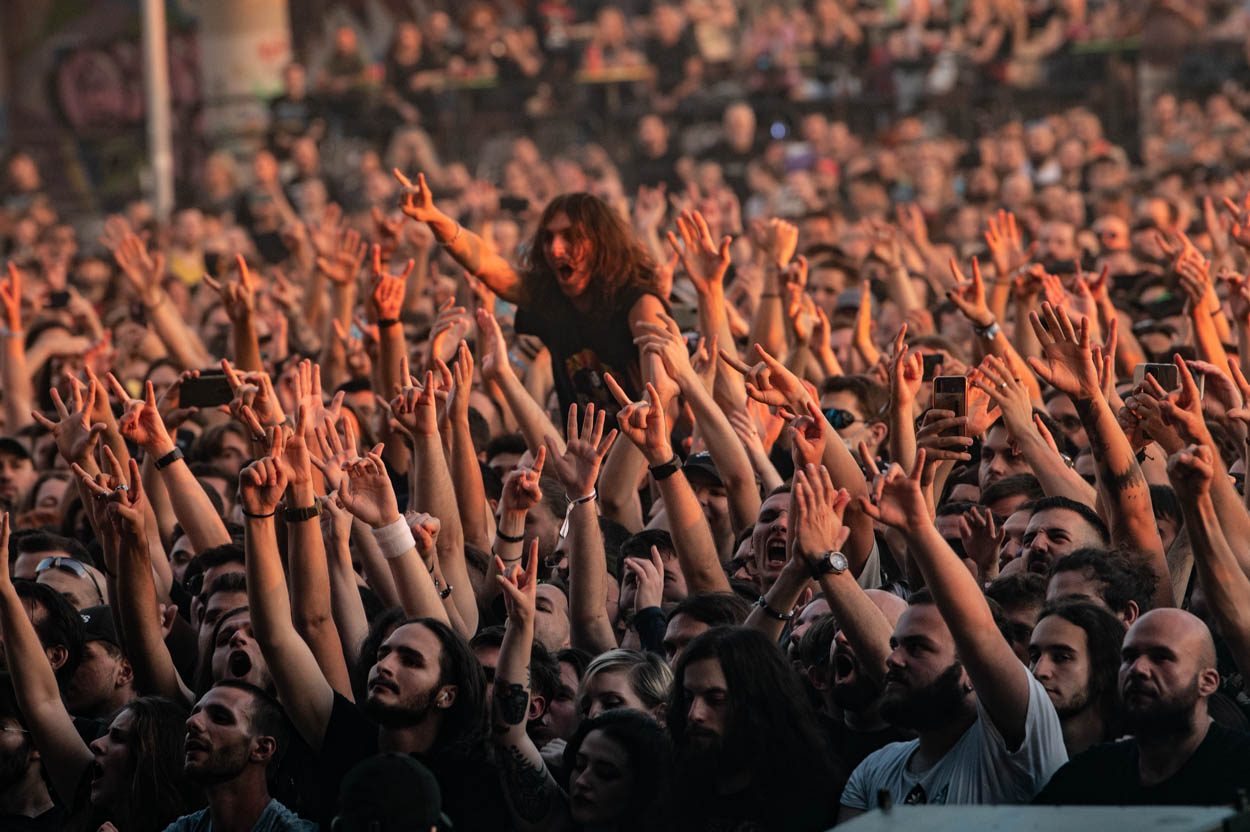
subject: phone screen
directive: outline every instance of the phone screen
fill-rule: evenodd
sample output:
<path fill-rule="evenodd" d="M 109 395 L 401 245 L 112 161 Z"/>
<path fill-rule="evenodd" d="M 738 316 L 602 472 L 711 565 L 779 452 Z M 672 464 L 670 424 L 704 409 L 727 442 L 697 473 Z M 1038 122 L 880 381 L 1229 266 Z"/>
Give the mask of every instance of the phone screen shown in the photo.
<path fill-rule="evenodd" d="M 212 407 L 228 404 L 233 397 L 229 381 L 223 372 L 215 373 L 201 373 L 200 377 L 189 379 L 182 384 L 179 401 L 180 407 Z"/>
<path fill-rule="evenodd" d="M 939 353 L 923 354 L 923 370 L 922 381 L 929 382 L 935 378 L 938 367 L 942 360 L 943 356 Z"/>
<path fill-rule="evenodd" d="M 938 376 L 933 381 L 933 408 L 939 410 L 946 410 L 951 411 L 958 417 L 966 415 L 966 402 L 967 380 L 965 376 Z M 963 432 L 956 427 L 943 432 L 943 435 L 959 435 Z"/>
<path fill-rule="evenodd" d="M 1141 384 L 1147 376 L 1152 376 L 1165 391 L 1171 391 L 1177 389 L 1180 385 L 1178 368 L 1173 364 L 1167 363 L 1143 363 L 1135 366 L 1134 373 L 1134 386 Z"/>

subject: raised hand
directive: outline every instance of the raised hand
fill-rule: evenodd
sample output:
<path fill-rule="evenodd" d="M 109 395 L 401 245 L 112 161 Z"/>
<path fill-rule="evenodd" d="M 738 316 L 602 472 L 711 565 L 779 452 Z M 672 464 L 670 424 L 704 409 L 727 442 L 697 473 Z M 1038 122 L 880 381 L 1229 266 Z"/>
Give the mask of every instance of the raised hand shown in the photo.
<path fill-rule="evenodd" d="M 997 574 L 1000 548 L 1006 537 L 1005 529 L 996 526 L 992 512 L 987 508 L 975 506 L 962 515 L 960 522 L 960 536 L 966 553 L 978 569 L 978 578 L 984 581 L 990 579 Z"/>
<path fill-rule="evenodd" d="M 149 381 L 145 383 L 145 394 L 143 400 L 130 400 L 119 423 L 119 429 L 124 437 L 144 448 L 146 452 L 159 458 L 173 450 L 174 446 L 158 410 L 152 383 Z"/>
<path fill-rule="evenodd" d="M 546 446 L 540 447 L 531 467 L 519 467 L 508 473 L 504 479 L 500 503 L 500 512 L 526 512 L 543 499 L 540 481 L 547 454 Z"/>
<path fill-rule="evenodd" d="M 1026 386 L 1014 376 L 1006 362 L 990 354 L 984 359 L 979 367 L 972 372 L 969 381 L 1000 409 L 1008 430 L 1016 436 L 1026 436 L 1031 429 L 1033 412 L 1031 397 Z"/>
<path fill-rule="evenodd" d="M 428 348 L 429 366 L 433 366 L 435 358 L 445 362 L 451 360 L 457 345 L 468 334 L 470 325 L 466 308 L 454 306 L 454 299 L 450 299 L 440 310 L 430 333 Z"/>
<path fill-rule="evenodd" d="M 621 406 L 617 416 L 620 431 L 636 445 L 646 458 L 649 465 L 661 465 L 670 461 L 673 456 L 666 420 L 658 392 L 653 384 L 647 383 L 644 401 L 632 402 L 610 373 L 605 375 L 605 380 L 611 392 Z"/>
<path fill-rule="evenodd" d="M 344 478 L 343 472 L 346 465 L 358 459 L 356 436 L 352 421 L 345 418 L 342 422 L 344 435 L 341 439 L 334 422 L 314 425 L 315 446 L 309 450 L 310 461 L 322 472 L 328 491 L 339 490 Z"/>
<path fill-rule="evenodd" d="M 246 517 L 264 517 L 273 515 L 287 487 L 286 475 L 276 458 L 281 456 L 285 438 L 281 429 L 276 427 L 270 429 L 268 438 L 269 444 L 267 455 L 256 460 L 239 473 L 238 498 Z"/>
<path fill-rule="evenodd" d="M 1168 476 L 1178 494 L 1182 494 L 1191 499 L 1209 493 L 1215 470 L 1214 458 L 1211 447 L 1203 445 L 1190 445 L 1170 456 L 1167 465 Z"/>
<path fill-rule="evenodd" d="M 153 306 L 160 301 L 160 281 L 164 272 L 165 256 L 161 253 L 151 256 L 143 242 L 127 229 L 118 237 L 110 238 L 109 245 L 115 259 L 131 287 L 139 296 L 142 302 L 148 306 Z"/>
<path fill-rule="evenodd" d="M 509 360 L 507 345 L 496 317 L 486 309 L 479 308 L 476 312 L 475 317 L 482 337 L 481 344 L 483 352 L 481 359 L 481 368 L 484 381 L 498 381 L 505 373 L 509 374 L 513 373 Z"/>
<path fill-rule="evenodd" d="M 931 462 L 936 460 L 971 461 L 971 456 L 967 449 L 973 444 L 974 438 L 966 434 L 968 420 L 966 416 L 956 416 L 953 411 L 947 410 L 929 409 L 924 415 L 916 435 L 917 449 L 925 449 Z M 948 434 L 952 429 L 957 429 L 959 434 Z"/>
<path fill-rule="evenodd" d="M 222 283 L 207 273 L 203 275 L 203 282 L 220 295 L 227 314 L 231 321 L 236 324 L 250 320 L 255 310 L 255 304 L 257 281 L 250 271 L 242 254 L 236 254 L 235 259 L 239 274 L 239 280 Z"/>
<path fill-rule="evenodd" d="M 796 468 L 792 491 L 791 509 L 794 526 L 793 543 L 796 550 L 790 556 L 801 558 L 806 566 L 819 561 L 826 552 L 842 548 L 851 530 L 843 524 L 845 510 L 851 500 L 847 490 L 834 487 L 828 470 L 822 465 L 809 463 L 804 467 Z"/>
<path fill-rule="evenodd" d="M 406 295 L 406 283 L 415 265 L 415 260 L 409 259 L 403 272 L 398 275 L 389 274 L 382 260 L 381 247 L 376 244 L 372 247 L 372 284 L 370 298 L 378 322 L 398 320 L 401 315 Z"/>
<path fill-rule="evenodd" d="M 312 456 L 307 441 L 311 419 L 308 405 L 301 404 L 298 409 L 294 432 L 286 435 L 281 455 L 275 457 L 276 462 L 282 467 L 283 473 L 290 485 L 294 486 L 312 483 Z"/>
<path fill-rule="evenodd" d="M 430 223 L 443 215 L 434 205 L 432 192 L 427 185 L 423 173 L 418 173 L 416 183 L 412 182 L 401 172 L 396 167 L 392 172 L 403 188 L 400 198 L 400 207 L 404 214 L 420 223 Z"/>
<path fill-rule="evenodd" d="M 1187 364 L 1179 355 L 1175 355 L 1174 359 L 1181 385 L 1179 392 L 1169 394 L 1159 405 L 1161 414 L 1165 422 L 1175 428 L 1183 441 L 1195 444 L 1211 444 L 1211 436 L 1206 426 L 1202 411 L 1202 397 Z"/>
<path fill-rule="evenodd" d="M 380 442 L 362 458 L 343 463 L 344 477 L 339 486 L 339 495 L 344 507 L 359 519 L 374 528 L 379 528 L 392 523 L 400 517 L 393 487 L 381 457 L 384 447 Z"/>
<path fill-rule="evenodd" d="M 1012 212 L 1000 210 L 996 217 L 992 214 L 988 220 L 988 227 L 984 236 L 995 266 L 996 273 L 1000 279 L 1004 279 L 1013 271 L 1031 260 L 1037 248 L 1036 241 L 1025 251 L 1015 217 Z"/>
<path fill-rule="evenodd" d="M 791 450 L 796 470 L 800 470 L 805 465 L 818 464 L 823 457 L 830 428 L 828 421 L 815 402 L 806 400 L 804 414 L 789 420 L 789 426 L 792 430 L 791 440 L 792 444 Z"/>
<path fill-rule="evenodd" d="M 1036 311 L 1029 311 L 1030 323 L 1042 348 L 1043 358 L 1029 356 L 1028 365 L 1040 378 L 1076 400 L 1089 399 L 1102 394 L 1098 371 L 1094 363 L 1087 319 L 1081 319 L 1079 328 L 1074 326 L 1066 312 L 1043 302 L 1042 311 L 1046 325 Z"/>
<path fill-rule="evenodd" d="M 407 387 L 390 402 L 393 417 L 390 422 L 391 427 L 412 438 L 419 436 L 432 436 L 438 434 L 439 419 L 436 403 L 438 388 L 431 371 L 426 371 L 424 386 L 417 387 Z"/>
<path fill-rule="evenodd" d="M 566 438 L 564 454 L 560 453 L 556 438 L 544 435 L 544 441 L 552 469 L 564 487 L 569 499 L 577 499 L 590 495 L 594 490 L 599 470 L 603 460 L 616 438 L 618 430 L 612 429 L 605 437 L 604 432 L 606 412 L 601 410 L 597 412 L 593 404 L 587 405 L 580 433 L 578 429 L 577 406 L 575 402 L 569 409 L 566 428 Z"/>
<path fill-rule="evenodd" d="M 910 474 L 906 472 L 896 463 L 891 465 L 885 473 L 880 473 L 873 461 L 865 460 L 869 473 L 874 477 L 869 497 L 860 497 L 860 509 L 875 520 L 905 531 L 915 530 L 930 522 L 929 513 L 922 490 L 921 475 L 925 466 L 926 450 L 920 447 Z"/>
<path fill-rule="evenodd" d="M 785 365 L 778 361 L 760 345 L 756 343 L 755 350 L 761 361 L 752 367 L 721 349 L 720 353 L 721 359 L 732 368 L 743 374 L 746 378 L 745 388 L 750 397 L 765 404 L 776 407 L 785 406 L 798 409 L 810 396 L 800 380 Z"/>
<path fill-rule="evenodd" d="M 199 413 L 199 407 L 192 407 L 184 408 L 180 406 L 181 388 L 186 381 L 194 378 L 198 378 L 200 374 L 198 370 L 187 370 L 182 373 L 163 393 L 158 401 L 158 411 L 167 429 L 172 431 Z"/>
<path fill-rule="evenodd" d="M 637 583 L 634 608 L 635 613 L 647 608 L 662 606 L 665 572 L 662 559 L 656 546 L 650 546 L 650 558 L 626 557 L 623 562 L 625 569 L 635 576 Z"/>
<path fill-rule="evenodd" d="M 919 353 L 911 353 L 902 342 L 907 330 L 907 325 L 903 324 L 894 342 L 894 350 L 889 363 L 889 384 L 892 406 L 900 409 L 902 413 L 910 414 L 916 398 L 923 383 L 923 356 Z"/>
<path fill-rule="evenodd" d="M 436 517 L 427 513 L 409 510 L 405 514 L 405 519 L 414 536 L 417 550 L 428 570 L 433 571 L 436 564 L 437 549 L 436 544 L 441 528 L 441 521 Z"/>
<path fill-rule="evenodd" d="M 766 254 L 770 263 L 780 268 L 784 268 L 789 264 L 795 253 L 798 241 L 798 226 L 783 219 L 773 218 L 768 220 L 753 220 L 750 227 L 752 241 Z"/>
<path fill-rule="evenodd" d="M 954 258 L 950 259 L 949 266 L 956 285 L 946 293 L 946 297 L 977 327 L 984 328 L 991 326 L 994 321 L 994 316 L 988 305 L 978 260 L 974 257 L 972 263 L 972 276 L 970 281 L 966 278 Z"/>
<path fill-rule="evenodd" d="M 677 227 L 681 237 L 681 241 L 670 231 L 668 235 L 669 244 L 677 253 L 689 278 L 700 294 L 706 294 L 715 286 L 720 286 L 730 263 L 730 252 L 731 238 L 727 236 L 722 238 L 718 247 L 702 214 L 698 211 L 684 211 L 677 219 Z"/>
<path fill-rule="evenodd" d="M 67 463 L 86 463 L 98 441 L 99 435 L 106 430 L 106 423 L 92 419 L 97 397 L 97 389 L 95 385 L 90 386 L 85 400 L 79 384 L 73 384 L 72 389 L 72 411 L 65 406 L 57 389 L 53 387 L 50 394 L 59 420 L 53 421 L 35 410 L 31 415 L 41 425 L 51 431 L 60 453 Z"/>
<path fill-rule="evenodd" d="M 641 355 L 654 354 L 659 356 L 664 365 L 666 372 L 681 388 L 693 382 L 697 379 L 685 341 L 676 322 L 669 315 L 661 314 L 659 318 L 663 325 L 648 321 L 641 322 L 637 327 L 644 332 L 633 339 Z"/>
<path fill-rule="evenodd" d="M 355 280 L 368 253 L 368 244 L 355 229 L 347 229 L 339 235 L 331 254 L 317 256 L 316 266 L 333 282 L 342 285 L 350 284 Z"/>
<path fill-rule="evenodd" d="M 519 565 L 507 566 L 499 557 L 494 558 L 497 571 L 495 577 L 501 587 L 509 620 L 520 626 L 529 627 L 533 625 L 536 612 L 536 604 L 537 572 L 539 559 L 537 549 L 538 542 L 536 538 L 530 541 L 524 569 Z"/>
<path fill-rule="evenodd" d="M 461 341 L 456 354 L 456 359 L 451 368 L 453 382 L 448 395 L 447 406 L 449 417 L 462 423 L 467 422 L 474 375 L 474 360 L 467 341 Z"/>

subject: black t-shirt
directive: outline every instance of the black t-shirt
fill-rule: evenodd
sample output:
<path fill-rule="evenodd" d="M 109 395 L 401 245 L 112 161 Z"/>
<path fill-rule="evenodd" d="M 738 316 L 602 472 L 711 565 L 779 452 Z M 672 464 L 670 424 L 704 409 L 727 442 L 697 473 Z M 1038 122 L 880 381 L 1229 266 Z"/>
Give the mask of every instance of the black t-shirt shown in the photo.
<path fill-rule="evenodd" d="M 587 315 L 577 310 L 561 292 L 552 292 L 540 302 L 532 302 L 518 309 L 514 326 L 518 333 L 536 335 L 551 351 L 555 386 L 563 413 L 575 402 L 582 408 L 591 403 L 607 411 L 610 424 L 619 407 L 604 381 L 604 373 L 610 372 L 630 397 L 637 401 L 640 376 L 637 350 L 629 324 L 629 312 L 646 291 L 637 287 L 626 287 L 617 293 L 611 310 L 604 314 Z"/>
<path fill-rule="evenodd" d="M 411 755 L 428 767 L 440 786 L 443 811 L 458 830 L 507 830 L 511 828 L 498 771 L 484 755 L 422 754 Z M 378 753 L 378 726 L 359 708 L 336 692 L 319 757 L 322 784 L 328 801 L 336 801 L 343 777 L 359 762 Z"/>
<path fill-rule="evenodd" d="M 648 62 L 656 70 L 656 85 L 661 94 L 667 94 L 683 82 L 686 76 L 686 64 L 690 58 L 698 55 L 698 48 L 692 32 L 687 27 L 673 44 L 666 44 L 656 40 L 647 41 L 645 49 Z"/>
<path fill-rule="evenodd" d="M 61 832 L 65 827 L 67 818 L 64 809 L 59 806 L 54 806 L 35 818 L 20 815 L 6 814 L 0 814 L 0 828 L 6 832 Z"/>
<path fill-rule="evenodd" d="M 1230 805 L 1236 801 L 1238 788 L 1250 787 L 1250 734 L 1231 730 L 1212 722 L 1204 739 L 1187 762 L 1171 778 L 1151 786 L 1140 784 L 1138 746 L 1133 738 L 1094 746 L 1062 766 L 1035 799 L 1036 804 L 1062 805 Z"/>

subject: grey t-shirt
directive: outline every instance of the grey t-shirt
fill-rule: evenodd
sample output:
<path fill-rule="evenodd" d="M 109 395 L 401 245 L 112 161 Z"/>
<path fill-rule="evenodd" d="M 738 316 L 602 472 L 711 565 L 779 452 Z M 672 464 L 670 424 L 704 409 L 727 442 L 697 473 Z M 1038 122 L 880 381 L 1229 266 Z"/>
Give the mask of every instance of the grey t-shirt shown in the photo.
<path fill-rule="evenodd" d="M 1024 738 L 1019 748 L 1012 752 L 977 700 L 978 717 L 948 753 L 927 771 L 916 773 L 907 771 L 907 764 L 918 745 L 918 740 L 892 743 L 868 756 L 853 772 L 842 794 L 841 803 L 846 807 L 866 811 L 877 806 L 877 792 L 887 789 L 894 804 L 1022 804 L 1030 802 L 1068 758 L 1057 713 L 1042 685 L 1029 673 L 1029 700 Z"/>
<path fill-rule="evenodd" d="M 318 832 L 318 824 L 300 818 L 275 799 L 271 799 L 253 827 L 251 832 Z M 180 817 L 166 828 L 163 832 L 211 832 L 212 826 L 208 808 Z"/>

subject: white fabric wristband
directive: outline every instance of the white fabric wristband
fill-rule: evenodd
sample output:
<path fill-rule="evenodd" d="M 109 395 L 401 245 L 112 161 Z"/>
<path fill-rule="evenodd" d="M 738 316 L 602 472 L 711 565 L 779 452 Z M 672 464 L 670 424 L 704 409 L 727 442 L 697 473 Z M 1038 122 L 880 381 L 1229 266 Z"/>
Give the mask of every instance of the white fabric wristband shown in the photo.
<path fill-rule="evenodd" d="M 401 556 L 410 550 L 415 548 L 415 539 L 405 519 L 401 517 L 392 523 L 379 528 L 371 528 L 372 535 L 384 558 L 393 559 Z"/>

